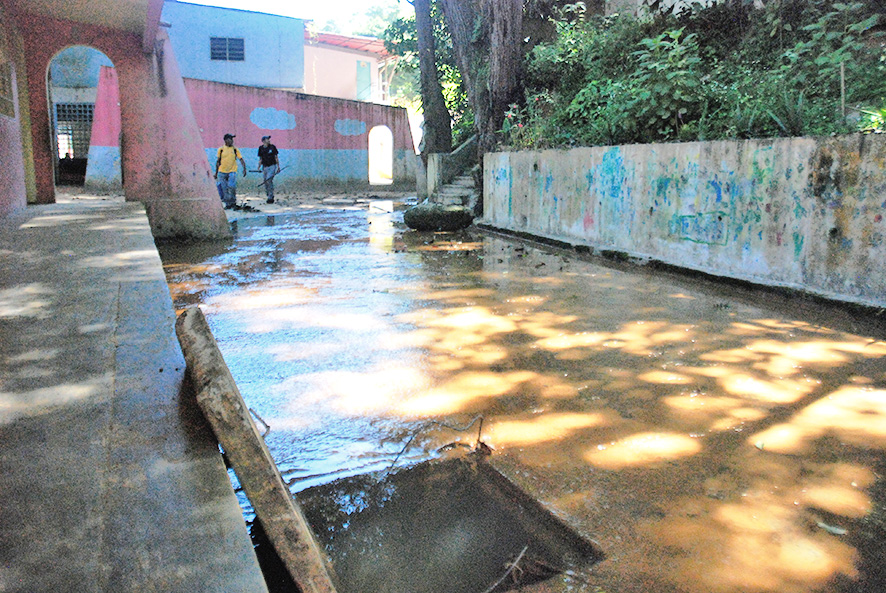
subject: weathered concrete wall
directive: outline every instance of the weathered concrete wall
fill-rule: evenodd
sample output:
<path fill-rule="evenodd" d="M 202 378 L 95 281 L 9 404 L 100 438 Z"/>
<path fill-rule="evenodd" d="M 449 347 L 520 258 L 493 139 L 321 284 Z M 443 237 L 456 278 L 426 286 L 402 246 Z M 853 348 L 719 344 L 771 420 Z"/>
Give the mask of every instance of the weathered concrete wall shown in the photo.
<path fill-rule="evenodd" d="M 492 226 L 605 250 L 614 250 L 720 276 L 797 289 L 825 297 L 880 307 L 886 306 L 886 275 L 879 266 L 886 260 L 886 136 L 850 135 L 823 139 L 804 138 L 583 148 L 575 150 L 486 154 L 485 160 L 484 220 Z"/>
<path fill-rule="evenodd" d="M 306 189 L 370 189 L 370 133 L 377 125 L 390 129 L 392 145 L 388 147 L 391 170 L 382 184 L 405 190 L 415 189 L 421 163 L 413 148 L 409 120 L 404 109 L 382 105 L 190 79 L 185 79 L 185 85 L 202 137 L 207 164 L 214 169 L 217 152 L 225 133 L 236 133 L 235 144 L 241 151 L 250 170 L 258 168 L 257 148 L 263 135 L 269 134 L 278 149 L 282 171 L 275 179 L 276 190 L 283 192 L 296 192 Z M 118 94 L 113 74 L 103 75 L 98 89 L 86 181 L 88 188 L 101 192 L 118 190 L 121 186 L 119 167 L 119 122 L 114 120 Z M 238 181 L 238 191 L 256 191 L 261 175 L 253 173 L 248 179 Z"/>
<path fill-rule="evenodd" d="M 18 90 L 18 73 L 22 64 L 20 51 L 16 51 L 18 44 L 14 41 L 15 29 L 9 24 L 10 17 L 0 6 L 0 165 L 0 216 L 5 216 L 26 206 L 26 187 L 21 119 L 20 115 L 21 111 Z"/>

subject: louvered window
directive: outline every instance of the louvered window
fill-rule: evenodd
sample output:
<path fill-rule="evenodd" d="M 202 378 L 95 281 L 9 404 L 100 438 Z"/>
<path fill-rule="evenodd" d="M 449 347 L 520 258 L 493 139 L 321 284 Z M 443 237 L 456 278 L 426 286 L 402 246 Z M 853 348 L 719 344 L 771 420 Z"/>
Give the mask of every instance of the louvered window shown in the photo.
<path fill-rule="evenodd" d="M 245 57 L 244 52 L 244 38 L 239 38 L 210 37 L 210 48 L 211 60 L 228 61 L 244 61 Z"/>

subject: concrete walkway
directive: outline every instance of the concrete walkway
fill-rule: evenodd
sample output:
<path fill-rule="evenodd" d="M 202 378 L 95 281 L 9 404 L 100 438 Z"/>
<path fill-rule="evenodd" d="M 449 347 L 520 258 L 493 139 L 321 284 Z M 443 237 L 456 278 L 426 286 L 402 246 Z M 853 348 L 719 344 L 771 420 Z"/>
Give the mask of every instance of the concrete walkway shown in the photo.
<path fill-rule="evenodd" d="M 108 201 L 82 201 L 30 208 L 19 215 L 0 220 L 0 592 L 226 593 L 267 591 L 234 494 L 213 437 L 190 395 L 183 389 L 184 363 L 174 331 L 174 312 L 161 265 L 142 205 Z"/>

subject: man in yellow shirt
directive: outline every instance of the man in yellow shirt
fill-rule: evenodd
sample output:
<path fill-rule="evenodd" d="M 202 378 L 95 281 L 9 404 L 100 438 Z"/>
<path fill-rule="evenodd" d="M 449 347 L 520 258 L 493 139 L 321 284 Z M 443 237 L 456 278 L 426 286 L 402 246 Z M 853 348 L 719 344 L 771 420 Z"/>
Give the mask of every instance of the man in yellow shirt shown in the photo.
<path fill-rule="evenodd" d="M 236 206 L 237 159 L 242 164 L 244 177 L 246 176 L 247 170 L 245 162 L 239 150 L 233 144 L 234 134 L 224 134 L 224 145 L 218 149 L 217 158 L 214 177 L 217 181 L 222 191 L 224 206 L 225 210 Z"/>

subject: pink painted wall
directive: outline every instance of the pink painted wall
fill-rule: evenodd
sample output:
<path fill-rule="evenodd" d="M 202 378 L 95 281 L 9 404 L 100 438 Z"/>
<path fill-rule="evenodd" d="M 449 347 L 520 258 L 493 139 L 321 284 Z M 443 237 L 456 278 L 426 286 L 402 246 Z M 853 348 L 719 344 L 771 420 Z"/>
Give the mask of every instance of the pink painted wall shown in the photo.
<path fill-rule="evenodd" d="M 102 66 L 100 70 L 90 142 L 90 146 L 113 147 L 119 147 L 119 139 L 122 127 L 120 114 L 118 80 L 117 74 L 114 68 Z"/>
<path fill-rule="evenodd" d="M 124 139 L 122 153 L 126 200 L 144 202 L 155 237 L 161 238 L 185 237 L 202 238 L 229 236 L 230 232 L 214 186 L 202 148 L 202 142 L 168 38 L 163 30 L 159 31 L 153 54 L 143 52 L 141 36 L 101 27 L 22 14 L 19 23 L 25 45 L 38 203 L 54 203 L 53 155 L 50 142 L 51 128 L 47 103 L 46 72 L 51 59 L 61 50 L 71 45 L 88 45 L 105 53 L 115 65 L 119 79 L 121 122 Z"/>
<path fill-rule="evenodd" d="M 349 149 L 360 150 L 367 148 L 366 134 L 372 126 L 387 125 L 394 135 L 394 149 L 414 152 L 406 109 L 370 103 L 344 100 L 273 90 L 186 79 L 185 84 L 195 115 L 201 129 L 204 148 L 220 147 L 224 133 L 237 133 L 237 146 L 258 147 L 262 135 L 271 134 L 278 149 L 309 150 Z M 364 134 L 344 135 L 336 131 L 336 122 L 364 122 L 366 129 Z M 275 117 L 277 121 L 277 128 L 268 126 Z M 294 124 L 292 129 L 278 129 Z"/>
<path fill-rule="evenodd" d="M 369 133 L 376 126 L 386 126 L 391 132 L 393 145 L 385 158 L 391 169 L 383 174 L 393 188 L 406 191 L 416 188 L 420 163 L 415 154 L 406 109 L 371 103 L 315 96 L 292 92 L 186 79 L 185 84 L 202 134 L 207 160 L 214 163 L 217 147 L 222 144 L 224 133 L 236 134 L 235 145 L 243 151 L 248 167 L 257 167 L 256 150 L 263 135 L 269 135 L 280 152 L 279 159 L 284 169 L 275 179 L 275 187 L 281 192 L 296 193 L 307 189 L 321 191 L 369 190 L 374 182 L 370 178 L 370 152 Z"/>

